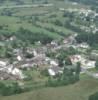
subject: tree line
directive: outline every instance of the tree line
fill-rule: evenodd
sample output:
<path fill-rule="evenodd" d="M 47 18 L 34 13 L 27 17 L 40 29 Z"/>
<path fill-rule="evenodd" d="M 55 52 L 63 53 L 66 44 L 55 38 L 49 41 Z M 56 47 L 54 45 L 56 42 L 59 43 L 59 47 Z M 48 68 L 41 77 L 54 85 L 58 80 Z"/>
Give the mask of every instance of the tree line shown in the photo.
<path fill-rule="evenodd" d="M 79 61 L 76 66 L 76 68 L 72 68 L 70 69 L 66 68 L 66 64 L 64 67 L 63 74 L 58 74 L 54 77 L 56 78 L 50 77 L 49 76 L 47 83 L 46 81 L 46 86 L 54 87 L 67 85 L 76 83 L 76 82 L 80 80 L 80 78 L 81 66 L 80 68 L 81 65 Z"/>
<path fill-rule="evenodd" d="M 98 42 L 98 33 L 95 34 L 91 33 L 81 33 L 83 34 L 78 34 L 78 37 L 77 35 L 76 39 L 78 43 L 84 42 L 86 42 L 91 46 L 97 46 Z"/>

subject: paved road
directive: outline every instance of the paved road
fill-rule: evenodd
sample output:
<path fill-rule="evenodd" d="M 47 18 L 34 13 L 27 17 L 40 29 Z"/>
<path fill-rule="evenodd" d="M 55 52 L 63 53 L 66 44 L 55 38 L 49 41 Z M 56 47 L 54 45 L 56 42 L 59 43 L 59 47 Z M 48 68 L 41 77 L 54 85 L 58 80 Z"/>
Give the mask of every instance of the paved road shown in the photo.
<path fill-rule="evenodd" d="M 26 8 L 37 7 L 42 6 L 46 7 L 53 6 L 53 4 L 35 4 L 31 5 L 18 5 L 6 6 L 0 6 L 0 9 L 9 8 Z"/>

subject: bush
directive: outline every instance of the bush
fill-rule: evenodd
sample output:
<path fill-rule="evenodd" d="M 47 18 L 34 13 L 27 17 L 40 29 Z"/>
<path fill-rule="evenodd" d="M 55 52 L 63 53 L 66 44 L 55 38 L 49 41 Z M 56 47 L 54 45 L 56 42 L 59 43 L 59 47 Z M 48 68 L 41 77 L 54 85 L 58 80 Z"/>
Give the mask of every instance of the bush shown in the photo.
<path fill-rule="evenodd" d="M 17 82 L 13 83 L 9 85 L 5 85 L 4 83 L 0 82 L 0 94 L 4 96 L 8 96 L 11 95 L 21 93 L 23 92 L 21 87 L 19 86 Z"/>
<path fill-rule="evenodd" d="M 35 32 L 32 32 L 26 29 L 20 28 L 15 34 L 18 39 L 23 41 L 22 42 L 26 41 L 24 42 L 28 42 L 32 44 L 33 44 L 37 41 L 39 41 L 43 44 L 45 44 L 50 43 L 53 39 L 53 38 L 47 35 L 40 32 L 39 33 Z"/>
<path fill-rule="evenodd" d="M 44 76 L 49 76 L 48 70 L 46 69 L 45 69 L 41 71 L 41 74 Z"/>
<path fill-rule="evenodd" d="M 90 96 L 89 95 L 89 100 L 98 100 L 98 92 L 96 92 L 96 93 Z"/>

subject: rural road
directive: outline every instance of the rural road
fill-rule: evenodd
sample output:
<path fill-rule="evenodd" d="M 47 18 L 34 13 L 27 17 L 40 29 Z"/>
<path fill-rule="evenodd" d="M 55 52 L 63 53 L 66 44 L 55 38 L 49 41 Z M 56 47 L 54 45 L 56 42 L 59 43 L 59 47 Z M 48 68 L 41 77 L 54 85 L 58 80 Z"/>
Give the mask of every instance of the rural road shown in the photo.
<path fill-rule="evenodd" d="M 0 6 L 0 9 L 6 9 L 9 8 L 7 9 L 16 8 L 26 8 L 37 7 L 41 6 L 46 7 L 53 6 L 53 4 L 34 4 L 32 5 L 18 5 L 6 6 Z"/>

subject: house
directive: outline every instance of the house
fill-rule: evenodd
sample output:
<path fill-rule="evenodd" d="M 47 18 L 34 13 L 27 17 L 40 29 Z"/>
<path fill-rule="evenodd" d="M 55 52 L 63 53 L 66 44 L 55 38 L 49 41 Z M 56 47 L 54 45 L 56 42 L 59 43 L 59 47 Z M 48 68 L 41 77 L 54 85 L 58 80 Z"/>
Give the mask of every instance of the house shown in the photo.
<path fill-rule="evenodd" d="M 69 42 L 69 41 L 66 37 L 63 41 L 64 44 L 68 44 Z"/>
<path fill-rule="evenodd" d="M 79 48 L 88 49 L 90 46 L 86 43 L 80 43 L 82 44 L 78 44 L 77 47 Z"/>
<path fill-rule="evenodd" d="M 54 70 L 50 69 L 48 69 L 48 72 L 50 76 L 55 76 L 56 74 Z"/>
<path fill-rule="evenodd" d="M 0 68 L 2 68 L 8 65 L 9 61 L 8 59 L 0 59 Z"/>
<path fill-rule="evenodd" d="M 54 66 L 58 66 L 59 65 L 57 60 L 50 60 L 50 65 Z"/>
<path fill-rule="evenodd" d="M 86 58 L 80 55 L 74 55 L 70 57 L 70 59 L 73 65 L 76 65 L 78 61 L 79 62 L 81 63 L 81 68 L 86 69 L 94 68 L 95 67 L 95 63 L 96 61 L 86 59 Z"/>
<path fill-rule="evenodd" d="M 58 48 L 59 44 L 57 40 L 53 40 L 53 42 L 52 40 L 50 44 L 49 42 L 46 46 L 47 50 L 56 51 L 54 49 Z"/>
<path fill-rule="evenodd" d="M 6 80 L 11 79 L 15 80 L 15 78 L 10 74 L 6 73 L 2 71 L 0 71 L 0 80 Z"/>
<path fill-rule="evenodd" d="M 98 73 L 95 73 L 94 72 L 93 77 L 98 79 Z"/>
<path fill-rule="evenodd" d="M 34 63 L 32 59 L 30 60 L 26 60 L 20 61 L 16 63 L 13 64 L 14 68 L 25 69 L 23 68 L 29 69 L 33 67 L 34 65 Z"/>
<path fill-rule="evenodd" d="M 73 2 L 72 5 L 77 5 L 78 3 L 77 2 Z"/>
<path fill-rule="evenodd" d="M 60 11 L 65 11 L 65 8 L 59 8 Z"/>
<path fill-rule="evenodd" d="M 16 36 L 12 36 L 8 39 L 11 41 L 16 40 Z"/>
<path fill-rule="evenodd" d="M 22 71 L 17 68 L 14 68 L 13 65 L 7 65 L 1 68 L 0 69 L 0 79 L 2 80 L 13 79 L 14 80 L 19 79 L 23 79 L 24 78 L 24 74 L 23 76 Z"/>
<path fill-rule="evenodd" d="M 25 78 L 24 77 L 23 73 L 22 72 L 22 71 L 17 68 L 14 68 L 11 73 L 13 75 L 17 76 L 21 79 Z"/>
<path fill-rule="evenodd" d="M 58 43 L 55 39 L 54 41 L 51 41 L 51 45 L 55 47 L 59 46 L 58 45 Z"/>
<path fill-rule="evenodd" d="M 90 58 L 94 60 L 98 59 L 98 51 L 97 50 L 93 50 L 90 55 Z"/>
<path fill-rule="evenodd" d="M 29 70 L 34 67 L 34 62 L 33 61 L 29 61 L 27 62 L 26 62 L 23 64 L 21 66 L 22 69 L 27 68 L 25 69 Z"/>
<path fill-rule="evenodd" d="M 15 61 L 20 61 L 24 60 L 24 55 L 22 49 L 18 48 L 13 50 L 14 58 Z"/>
<path fill-rule="evenodd" d="M 72 35 L 70 35 L 70 36 L 65 38 L 63 41 L 64 44 L 71 44 L 76 42 L 75 37 L 78 35 L 76 34 Z"/>
<path fill-rule="evenodd" d="M 16 54 L 21 51 L 20 50 L 18 47 L 17 49 L 13 49 L 13 53 Z"/>
<path fill-rule="evenodd" d="M 3 61 L 0 61 L 0 66 L 6 66 L 7 63 Z"/>
<path fill-rule="evenodd" d="M 74 65 L 78 62 L 80 62 L 86 59 L 82 58 L 82 56 L 80 55 L 74 55 L 69 57 L 73 65 Z"/>
<path fill-rule="evenodd" d="M 46 58 L 45 54 L 40 54 L 38 55 L 32 59 L 34 65 L 38 66 L 45 65 L 47 64 L 46 59 Z"/>
<path fill-rule="evenodd" d="M 21 70 L 17 68 L 12 65 L 8 65 L 8 67 L 7 65 L 4 71 L 9 74 L 13 75 L 14 76 L 12 77 L 17 76 L 18 79 L 23 79 L 24 77 L 24 76 Z"/>
<path fill-rule="evenodd" d="M 36 43 L 35 41 L 35 45 L 37 45 L 41 46 L 42 45 L 41 41 L 37 41 Z"/>
<path fill-rule="evenodd" d="M 36 56 L 37 56 L 37 51 L 35 50 L 33 50 L 33 55 Z"/>
<path fill-rule="evenodd" d="M 46 51 L 47 53 L 47 48 L 44 46 L 36 48 L 37 53 L 40 54 L 45 54 Z"/>
<path fill-rule="evenodd" d="M 30 54 L 35 54 L 33 53 L 35 49 L 31 47 L 26 47 L 26 52 Z"/>
<path fill-rule="evenodd" d="M 56 76 L 58 74 L 62 74 L 63 72 L 63 70 L 59 67 L 52 67 L 48 69 L 48 72 L 50 76 Z"/>
<path fill-rule="evenodd" d="M 45 55 L 46 51 L 47 53 L 47 48 L 43 46 L 41 47 L 36 48 L 33 50 L 33 54 L 35 57 L 42 54 Z"/>
<path fill-rule="evenodd" d="M 21 61 L 22 59 L 22 57 L 18 55 L 17 58 L 18 61 Z"/>
<path fill-rule="evenodd" d="M 85 69 L 95 68 L 95 65 L 96 61 L 87 60 L 83 61 L 85 62 L 81 61 L 81 67 Z"/>
<path fill-rule="evenodd" d="M 89 48 L 90 50 L 90 47 L 87 43 L 83 42 L 83 43 L 73 45 L 72 47 L 82 53 L 85 53 Z"/>

